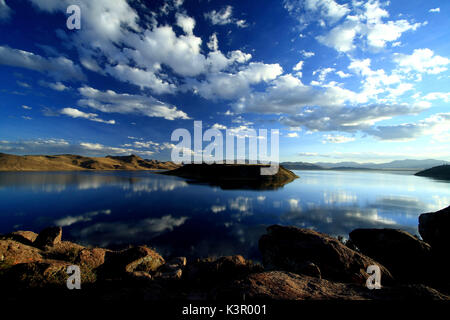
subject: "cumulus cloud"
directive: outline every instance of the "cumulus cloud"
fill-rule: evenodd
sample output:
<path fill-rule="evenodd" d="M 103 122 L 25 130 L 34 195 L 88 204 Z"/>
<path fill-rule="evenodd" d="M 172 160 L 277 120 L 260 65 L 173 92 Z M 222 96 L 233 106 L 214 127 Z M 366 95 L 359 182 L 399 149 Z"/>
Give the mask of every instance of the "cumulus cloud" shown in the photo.
<path fill-rule="evenodd" d="M 82 72 L 79 66 L 75 65 L 72 61 L 64 57 L 48 58 L 26 51 L 12 48 L 5 46 L 0 46 L 0 64 L 33 70 L 50 76 L 58 80 L 71 81 L 75 79 L 80 81 L 85 80 L 85 76 Z"/>
<path fill-rule="evenodd" d="M 233 7 L 231 6 L 226 6 L 219 10 L 220 11 L 213 10 L 210 12 L 204 14 L 205 19 L 209 20 L 213 25 L 221 25 L 234 24 L 242 28 L 247 26 L 246 20 L 242 20 L 244 19 L 239 20 L 233 17 Z"/>
<path fill-rule="evenodd" d="M 77 109 L 73 108 L 65 108 L 61 110 L 61 114 L 69 116 L 73 118 L 81 118 L 90 120 L 95 122 L 99 122 L 109 124 L 115 124 L 115 120 L 105 120 L 98 118 L 98 115 L 93 113 L 86 113 Z"/>
<path fill-rule="evenodd" d="M 102 91 L 86 86 L 79 89 L 79 93 L 84 97 L 78 101 L 78 105 L 84 107 L 89 107 L 100 111 L 106 113 L 137 114 L 149 117 L 161 117 L 168 120 L 181 119 L 189 119 L 186 113 L 177 109 L 177 107 L 166 104 L 150 96 L 126 94 L 120 94 L 113 91 L 112 90 Z"/>
<path fill-rule="evenodd" d="M 301 28 L 305 28 L 308 23 L 319 20 L 323 24 L 327 23 L 331 24 L 336 22 L 351 11 L 346 4 L 340 4 L 333 0 L 284 0 L 284 6 L 287 11 L 300 22 Z"/>
<path fill-rule="evenodd" d="M 438 6 L 437 8 L 433 8 L 429 10 L 429 12 L 434 13 L 439 13 L 440 12 L 440 8 Z"/>
<path fill-rule="evenodd" d="M 362 41 L 370 47 L 375 49 L 379 49 L 385 47 L 387 43 L 397 41 L 405 31 L 413 31 L 422 26 L 427 24 L 427 22 L 421 23 L 415 23 L 405 19 L 384 21 L 389 17 L 389 13 L 383 8 L 379 1 L 372 1 L 362 2 L 353 1 L 350 7 L 345 6 L 346 10 L 342 10 L 336 17 L 343 20 L 324 33 L 315 37 L 319 42 L 340 52 L 348 52 L 356 48 L 356 41 Z M 324 20 L 327 21 L 328 15 L 315 7 L 314 12 L 323 18 L 315 18 L 322 26 L 326 26 Z M 309 0 L 304 3 L 316 3 L 325 1 Z M 303 15 L 300 21 L 305 19 Z M 327 23 L 331 26 L 333 24 Z M 297 8 L 298 6 L 292 5 Z"/>
<path fill-rule="evenodd" d="M 278 64 L 266 64 L 258 62 L 253 62 L 236 73 L 230 73 L 220 72 L 208 74 L 205 81 L 200 81 L 194 80 L 188 83 L 194 90 L 194 92 L 208 99 L 214 99 L 218 98 L 223 99 L 234 99 L 246 95 L 251 91 L 249 86 L 263 82 L 268 82 L 277 78 L 282 72 L 282 67 Z"/>
<path fill-rule="evenodd" d="M 450 141 L 450 136 L 449 132 L 450 124 L 450 113 L 438 113 L 417 122 L 406 123 L 398 125 L 383 126 L 379 126 L 373 129 L 366 131 L 370 134 L 375 136 L 381 140 L 396 141 L 404 141 L 411 140 L 423 135 L 431 135 L 435 140 L 442 141 Z"/>
<path fill-rule="evenodd" d="M 286 74 L 278 77 L 270 83 L 270 86 L 264 91 L 258 92 L 254 92 L 240 99 L 234 106 L 235 110 L 240 112 L 272 113 L 277 114 L 282 113 L 295 114 L 300 108 L 308 106 L 341 106 L 348 102 L 353 102 L 358 101 L 358 94 L 351 91 L 332 84 L 326 87 L 314 87 L 303 84 L 300 79 L 295 77 L 290 74 Z"/>
<path fill-rule="evenodd" d="M 318 107 L 305 109 L 300 113 L 290 116 L 283 116 L 280 120 L 284 125 L 291 126 L 303 126 L 314 131 L 330 131 L 353 132 L 361 130 L 364 131 L 369 130 L 375 123 L 397 116 L 411 114 L 417 114 L 426 109 L 426 107 L 414 105 L 370 105 L 368 106 L 363 106 L 345 107 L 341 106 L 322 108 Z"/>
<path fill-rule="evenodd" d="M 394 60 L 398 65 L 400 71 L 407 73 L 413 71 L 421 73 L 433 74 L 437 74 L 443 72 L 447 70 L 447 65 L 450 64 L 450 59 L 437 55 L 431 50 L 427 48 L 422 49 L 415 49 L 411 55 L 399 54 L 395 54 Z"/>

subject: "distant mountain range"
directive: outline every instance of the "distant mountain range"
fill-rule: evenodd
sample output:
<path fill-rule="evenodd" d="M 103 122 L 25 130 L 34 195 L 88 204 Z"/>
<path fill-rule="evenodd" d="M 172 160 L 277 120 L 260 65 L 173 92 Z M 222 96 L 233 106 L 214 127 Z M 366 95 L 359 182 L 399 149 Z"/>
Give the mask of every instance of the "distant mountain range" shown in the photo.
<path fill-rule="evenodd" d="M 352 170 L 356 169 L 363 170 L 380 170 L 384 169 L 391 170 L 422 170 L 431 168 L 437 166 L 448 164 L 450 164 L 450 162 L 441 160 L 429 159 L 422 160 L 407 159 L 403 160 L 397 160 L 385 163 L 369 163 L 347 162 L 330 163 L 324 162 L 311 163 L 301 162 L 283 162 L 280 164 L 288 169 L 295 170 L 324 170 L 328 169 L 339 170 Z"/>

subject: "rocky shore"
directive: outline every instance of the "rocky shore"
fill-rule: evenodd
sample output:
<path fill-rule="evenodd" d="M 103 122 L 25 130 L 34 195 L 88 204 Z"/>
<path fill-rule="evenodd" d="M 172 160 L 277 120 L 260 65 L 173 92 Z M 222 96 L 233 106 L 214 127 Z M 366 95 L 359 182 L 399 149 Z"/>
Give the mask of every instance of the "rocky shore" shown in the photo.
<path fill-rule="evenodd" d="M 58 227 L 45 228 L 38 234 L 28 231 L 17 231 L 0 237 L 0 282 L 7 301 L 39 296 L 61 298 L 76 294 L 80 297 L 97 300 L 148 300 L 219 301 L 231 299 L 241 301 L 304 300 L 391 300 L 419 299 L 424 300 L 450 300 L 450 283 L 445 266 L 450 230 L 450 206 L 438 212 L 422 214 L 419 219 L 419 230 L 423 241 L 403 231 L 394 229 L 358 229 L 351 232 L 348 241 L 344 242 L 313 230 L 287 226 L 274 225 L 267 228 L 267 233 L 260 238 L 259 245 L 263 260 L 263 265 L 244 259 L 241 255 L 187 261 L 183 256 L 166 259 L 147 246 L 132 247 L 119 251 L 100 248 L 88 248 L 62 239 L 62 229 Z M 372 291 L 366 287 L 367 267 L 374 264 L 380 266 L 382 289 Z M 72 265 L 79 266 L 81 273 L 81 290 L 69 290 L 66 285 L 68 277 L 67 268 Z"/>

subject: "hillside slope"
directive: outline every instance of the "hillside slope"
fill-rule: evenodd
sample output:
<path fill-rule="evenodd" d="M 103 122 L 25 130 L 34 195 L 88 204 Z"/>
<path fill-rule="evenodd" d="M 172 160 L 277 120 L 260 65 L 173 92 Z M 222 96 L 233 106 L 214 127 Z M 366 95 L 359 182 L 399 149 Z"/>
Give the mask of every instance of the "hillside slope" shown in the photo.
<path fill-rule="evenodd" d="M 421 171 L 415 174 L 417 176 L 431 177 L 433 178 L 446 180 L 450 180 L 450 165 L 440 165 L 442 166 L 438 166 L 425 170 Z"/>
<path fill-rule="evenodd" d="M 157 169 L 171 170 L 175 169 L 179 166 L 171 162 L 161 162 L 154 160 L 145 160 L 136 155 L 124 156 L 88 157 L 76 155 L 34 155 L 20 156 L 0 153 L 0 171 L 68 171 L 91 170 L 159 170 Z"/>

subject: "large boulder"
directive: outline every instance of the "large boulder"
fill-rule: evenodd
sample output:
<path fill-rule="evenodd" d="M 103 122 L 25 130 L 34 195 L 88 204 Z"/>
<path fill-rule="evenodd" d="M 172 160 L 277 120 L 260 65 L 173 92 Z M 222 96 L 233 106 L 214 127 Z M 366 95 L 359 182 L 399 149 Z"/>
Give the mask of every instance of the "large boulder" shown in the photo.
<path fill-rule="evenodd" d="M 430 262 L 432 258 L 431 247 L 426 243 L 418 239 L 405 231 L 394 229 L 355 229 L 349 235 L 351 240 L 358 248 L 362 253 L 380 262 L 389 269 L 397 280 L 404 280 L 408 282 L 421 282 L 428 278 L 431 270 Z"/>
<path fill-rule="evenodd" d="M 246 261 L 241 255 L 236 255 L 234 256 L 228 256 L 217 258 L 209 258 L 199 259 L 187 266 L 185 271 L 186 279 L 197 283 L 197 284 L 209 286 L 215 283 L 242 278 L 250 274 L 263 271 L 263 267 L 250 261 Z"/>
<path fill-rule="evenodd" d="M 42 252 L 37 248 L 29 246 L 13 240 L 0 240 L 0 270 L 17 264 L 38 261 L 42 260 Z"/>
<path fill-rule="evenodd" d="M 349 248 L 336 239 L 324 234 L 308 229 L 303 229 L 295 227 L 289 227 L 274 225 L 267 228 L 268 234 L 262 236 L 259 241 L 259 246 L 263 259 L 263 263 L 267 270 L 287 271 L 299 274 L 304 274 L 305 266 L 313 264 L 319 268 L 321 276 L 325 279 L 344 282 L 350 282 L 364 284 L 369 276 L 366 272 L 368 266 L 373 265 L 378 265 L 382 273 L 382 284 L 390 284 L 393 280 L 391 273 L 380 263 L 360 253 Z"/>
<path fill-rule="evenodd" d="M 47 246 L 53 246 L 58 244 L 61 242 L 62 234 L 62 228 L 60 227 L 50 227 L 41 231 L 34 242 L 33 241 L 33 245 L 39 248 L 43 248 Z"/>
<path fill-rule="evenodd" d="M 31 231 L 16 231 L 6 235 L 4 238 L 14 240 L 22 243 L 27 245 L 31 245 L 36 239 L 38 235 L 38 234 L 35 233 Z"/>
<path fill-rule="evenodd" d="M 423 240 L 431 245 L 433 249 L 440 250 L 448 250 L 450 243 L 450 206 L 446 208 L 436 212 L 424 213 L 419 216 L 419 232 Z"/>
<path fill-rule="evenodd" d="M 72 265 L 71 263 L 55 260 L 43 260 L 41 261 L 18 264 L 10 268 L 5 272 L 3 281 L 6 285 L 15 288 L 43 288 L 47 289 L 54 288 L 67 288 L 67 280 L 70 276 L 67 272 L 68 266 Z M 81 268 L 80 272 L 81 278 L 81 285 L 95 282 L 96 278 L 94 274 L 89 269 Z"/>
<path fill-rule="evenodd" d="M 244 301 L 303 300 L 384 300 L 390 301 L 393 300 L 449 300 L 450 297 L 434 289 L 421 285 L 413 285 L 393 287 L 387 287 L 380 290 L 370 290 L 363 286 L 352 284 L 328 281 L 328 280 L 280 271 L 271 271 L 260 273 L 252 274 L 244 279 L 235 281 L 230 285 L 220 288 L 216 291 L 212 291 L 209 298 L 214 299 L 240 301 Z"/>
<path fill-rule="evenodd" d="M 125 273 L 131 273 L 135 271 L 142 271 L 150 273 L 158 271 L 156 270 L 165 263 L 164 259 L 156 252 L 145 246 L 137 246 L 139 247 L 134 247 L 120 251 L 105 251 L 104 263 L 97 268 L 97 273 L 103 277 L 110 278 L 122 277 Z"/>

